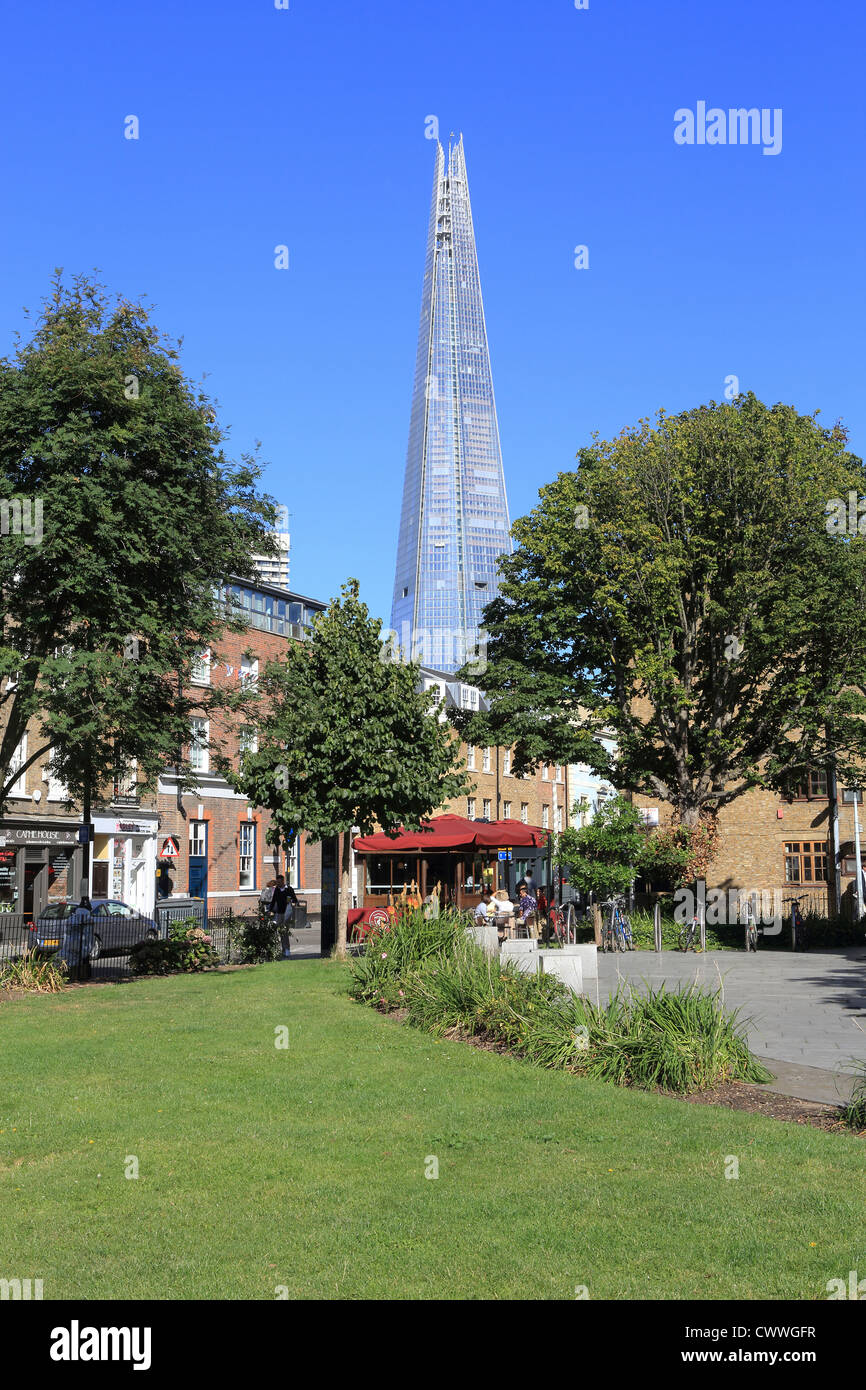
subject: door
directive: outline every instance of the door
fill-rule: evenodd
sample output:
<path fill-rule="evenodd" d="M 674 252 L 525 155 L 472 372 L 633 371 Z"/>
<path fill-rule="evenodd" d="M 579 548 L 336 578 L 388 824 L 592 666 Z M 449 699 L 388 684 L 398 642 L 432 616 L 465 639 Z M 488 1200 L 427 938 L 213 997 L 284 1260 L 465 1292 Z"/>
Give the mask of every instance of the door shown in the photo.
<path fill-rule="evenodd" d="M 205 899 L 205 913 L 208 887 L 208 827 L 206 821 L 190 821 L 188 888 L 189 896 Z"/>

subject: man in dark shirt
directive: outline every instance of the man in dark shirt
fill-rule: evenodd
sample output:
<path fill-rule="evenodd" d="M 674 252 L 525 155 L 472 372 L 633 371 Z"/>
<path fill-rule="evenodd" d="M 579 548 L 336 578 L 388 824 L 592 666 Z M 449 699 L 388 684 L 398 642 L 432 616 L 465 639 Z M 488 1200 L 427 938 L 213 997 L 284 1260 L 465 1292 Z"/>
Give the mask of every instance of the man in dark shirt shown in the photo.
<path fill-rule="evenodd" d="M 271 902 L 271 909 L 280 932 L 283 955 L 283 959 L 290 956 L 290 942 L 291 936 L 290 927 L 294 914 L 294 909 L 297 905 L 297 898 L 293 888 L 286 881 L 284 875 L 278 874 Z"/>

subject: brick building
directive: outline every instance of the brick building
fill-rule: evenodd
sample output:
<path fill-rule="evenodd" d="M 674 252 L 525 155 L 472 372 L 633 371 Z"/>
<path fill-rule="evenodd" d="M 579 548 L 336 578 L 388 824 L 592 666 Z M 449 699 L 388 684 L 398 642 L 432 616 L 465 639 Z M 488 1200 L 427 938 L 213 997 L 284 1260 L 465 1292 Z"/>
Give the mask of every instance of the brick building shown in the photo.
<path fill-rule="evenodd" d="M 197 791 L 179 792 L 177 774 L 169 767 L 159 781 L 156 800 L 159 821 L 157 868 L 170 880 L 174 894 L 206 897 L 210 911 L 250 911 L 265 883 L 279 872 L 285 873 L 300 899 L 306 899 L 310 918 L 318 917 L 321 892 L 321 847 L 300 834 L 289 855 L 267 843 L 270 815 L 251 805 L 216 770 L 216 756 L 221 753 L 235 767 L 244 749 L 256 751 L 256 728 L 235 714 L 216 710 L 209 719 L 194 717 L 189 756 L 198 780 Z M 204 651 L 193 672 L 193 688 L 226 687 L 232 689 L 253 686 L 267 662 L 284 656 L 288 640 L 305 640 L 313 617 L 326 605 L 262 581 L 236 582 L 227 587 L 223 596 L 237 614 L 240 608 L 248 624 L 243 633 L 223 632 L 214 652 Z"/>
<path fill-rule="evenodd" d="M 168 768 L 153 793 L 138 786 L 134 769 L 93 801 L 92 819 L 94 827 L 89 886 L 91 896 L 117 898 L 145 915 L 154 912 L 159 871 L 166 870 L 174 896 L 204 896 L 210 910 L 248 911 L 255 903 L 264 881 L 285 871 L 299 898 L 307 900 L 310 917 L 318 916 L 321 887 L 321 848 L 301 835 L 288 858 L 266 843 L 270 817 L 250 806 L 211 766 L 218 748 L 235 763 L 243 746 L 255 748 L 255 730 L 227 713 L 194 722 L 191 753 L 198 770 L 198 790 L 179 795 L 176 775 Z M 42 757 L 21 773 L 0 823 L 0 911 L 37 916 L 50 901 L 78 896 L 83 851 L 78 841 L 81 810 L 67 803 L 65 790 L 52 775 L 48 758 Z M 249 626 L 243 633 L 223 632 L 216 653 L 204 653 L 194 672 L 193 687 L 235 686 L 254 681 L 266 662 L 283 654 L 288 640 L 304 640 L 313 616 L 326 605 L 261 581 L 231 583 L 221 597 L 243 612 Z M 21 768 L 38 745 L 38 721 L 34 720 L 14 756 Z"/>
<path fill-rule="evenodd" d="M 812 773 L 794 797 L 755 788 L 721 809 L 717 818 L 720 834 L 717 852 L 707 872 L 707 887 L 782 890 L 785 897 L 799 891 L 817 911 L 824 912 L 833 905 L 827 894 L 833 873 L 833 858 L 830 847 L 830 811 L 826 773 Z M 843 905 L 851 903 L 855 890 L 854 809 L 852 794 L 840 787 L 836 799 L 839 828 L 839 875 Z M 635 794 L 633 803 L 647 810 L 649 823 L 663 826 L 670 823 L 670 807 L 657 799 Z M 860 829 L 863 836 L 863 807 L 859 807 Z"/>

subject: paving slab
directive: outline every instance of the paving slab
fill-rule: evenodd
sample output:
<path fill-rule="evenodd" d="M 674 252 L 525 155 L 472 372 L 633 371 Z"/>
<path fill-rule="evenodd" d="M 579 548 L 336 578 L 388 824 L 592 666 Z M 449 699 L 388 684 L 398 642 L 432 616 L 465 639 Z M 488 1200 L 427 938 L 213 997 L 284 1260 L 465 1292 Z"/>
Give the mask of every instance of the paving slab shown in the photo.
<path fill-rule="evenodd" d="M 617 955 L 598 953 L 598 999 L 604 1001 L 618 988 L 643 990 L 663 984 L 673 988 L 693 982 L 703 989 L 721 989 L 726 1006 L 740 1014 L 752 1050 L 778 1077 L 768 1088 L 799 1098 L 837 1104 L 848 1098 L 858 1062 L 866 1064 L 866 946 L 828 952 L 709 952 L 702 954 L 675 952 L 633 952 Z"/>

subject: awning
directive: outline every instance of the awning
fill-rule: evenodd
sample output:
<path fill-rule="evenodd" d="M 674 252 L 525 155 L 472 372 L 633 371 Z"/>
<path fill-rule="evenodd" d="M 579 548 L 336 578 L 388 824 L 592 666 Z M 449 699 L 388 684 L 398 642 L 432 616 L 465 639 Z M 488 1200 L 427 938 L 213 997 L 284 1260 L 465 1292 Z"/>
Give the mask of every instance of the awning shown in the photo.
<path fill-rule="evenodd" d="M 434 853 L 448 850 L 488 848 L 539 848 L 547 845 L 548 832 L 514 819 L 504 819 L 487 823 L 449 814 L 445 814 L 422 823 L 422 828 L 417 831 L 402 831 L 394 837 L 381 833 L 356 838 L 352 844 L 356 852 L 373 854 Z"/>

